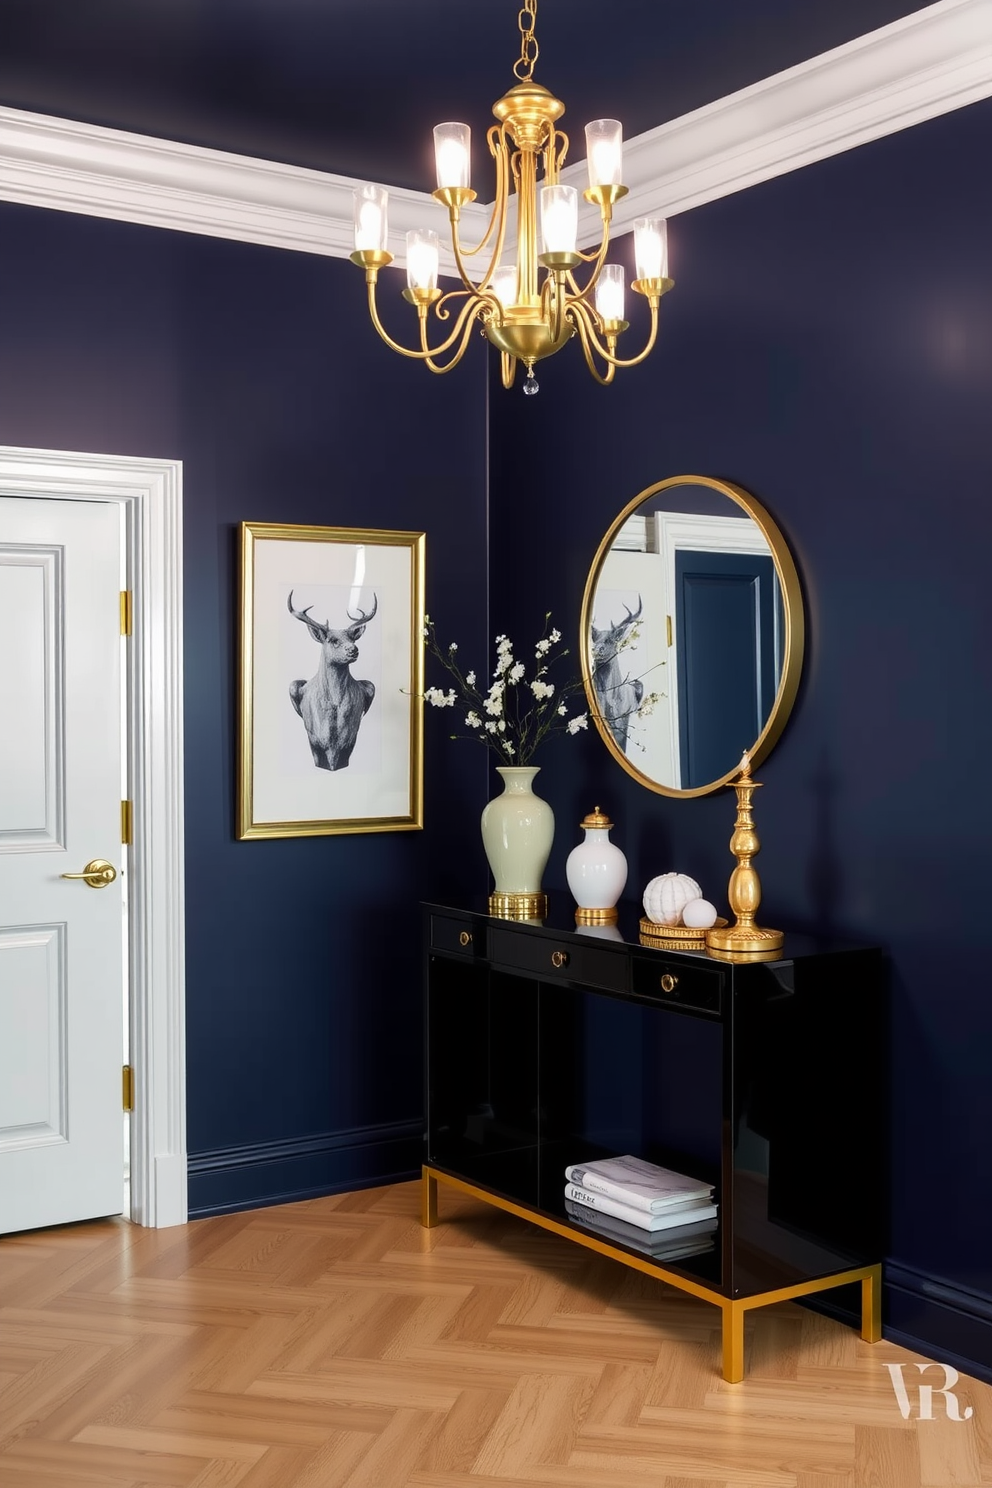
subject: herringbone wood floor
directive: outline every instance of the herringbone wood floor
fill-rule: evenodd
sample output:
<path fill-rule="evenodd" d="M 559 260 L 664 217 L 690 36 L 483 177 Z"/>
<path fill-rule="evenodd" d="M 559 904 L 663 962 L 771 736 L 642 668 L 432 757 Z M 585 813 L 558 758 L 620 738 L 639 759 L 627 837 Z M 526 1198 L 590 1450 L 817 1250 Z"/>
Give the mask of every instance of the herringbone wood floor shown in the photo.
<path fill-rule="evenodd" d="M 936 1396 L 933 1421 L 915 1419 L 917 1368 L 906 1368 L 914 1418 L 902 1419 L 885 1363 L 918 1360 L 890 1343 L 864 1344 L 854 1331 L 790 1304 L 749 1314 L 746 1382 L 728 1386 L 720 1376 L 720 1311 L 478 1203 L 442 1189 L 440 1227 L 420 1229 L 418 1185 L 404 1184 L 153 1231 L 106 1221 L 0 1239 L 0 1484 L 7 1488 L 482 1488 L 941 1488 L 992 1485 L 992 1388 L 962 1376 L 956 1396 L 973 1417 L 954 1423 Z"/>

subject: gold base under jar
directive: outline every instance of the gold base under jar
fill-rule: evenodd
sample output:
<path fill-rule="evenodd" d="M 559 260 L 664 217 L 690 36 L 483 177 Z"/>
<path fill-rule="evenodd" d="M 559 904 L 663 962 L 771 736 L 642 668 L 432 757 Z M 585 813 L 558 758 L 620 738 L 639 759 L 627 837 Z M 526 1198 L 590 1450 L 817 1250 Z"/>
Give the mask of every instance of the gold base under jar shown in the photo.
<path fill-rule="evenodd" d="M 575 912 L 575 920 L 577 924 L 590 926 L 613 925 L 617 923 L 619 918 L 619 913 L 616 907 L 606 908 L 588 908 L 578 907 Z"/>
<path fill-rule="evenodd" d="M 539 891 L 523 893 L 495 892 L 489 895 L 489 915 L 495 917 L 516 920 L 544 920 L 548 914 L 548 899 L 546 893 Z"/>

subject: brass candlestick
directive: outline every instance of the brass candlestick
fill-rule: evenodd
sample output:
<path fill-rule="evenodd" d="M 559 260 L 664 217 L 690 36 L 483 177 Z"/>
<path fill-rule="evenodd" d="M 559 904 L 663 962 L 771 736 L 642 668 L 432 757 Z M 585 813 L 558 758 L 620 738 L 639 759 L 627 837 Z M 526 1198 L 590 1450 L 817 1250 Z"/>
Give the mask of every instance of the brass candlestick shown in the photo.
<path fill-rule="evenodd" d="M 731 909 L 736 916 L 736 923 L 724 928 L 715 926 L 706 932 L 706 947 L 718 953 L 746 954 L 748 959 L 777 951 L 784 944 L 784 932 L 777 930 L 762 928 L 755 923 L 755 916 L 761 901 L 760 881 L 752 860 L 760 850 L 760 844 L 754 825 L 752 813 L 752 795 L 761 783 L 751 779 L 750 755 L 746 750 L 741 761 L 740 776 L 734 783 L 737 799 L 737 813 L 734 831 L 730 840 L 730 850 L 738 860 L 729 880 L 728 897 Z"/>

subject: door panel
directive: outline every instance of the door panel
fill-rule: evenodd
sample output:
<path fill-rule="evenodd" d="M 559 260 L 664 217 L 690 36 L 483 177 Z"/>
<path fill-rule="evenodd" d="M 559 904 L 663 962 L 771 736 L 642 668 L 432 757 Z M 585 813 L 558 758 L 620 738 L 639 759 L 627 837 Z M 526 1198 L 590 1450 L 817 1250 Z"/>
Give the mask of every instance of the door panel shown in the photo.
<path fill-rule="evenodd" d="M 0 851 L 63 846 L 63 682 L 60 617 L 65 602 L 61 548 L 36 548 L 23 550 L 9 543 L 0 545 L 0 636 L 5 639 L 0 657 L 0 695 L 5 723 L 0 731 Z M 7 644 L 7 639 L 16 636 L 17 645 Z"/>
<path fill-rule="evenodd" d="M 123 933 L 121 876 L 99 890 L 61 875 L 80 872 L 91 858 L 104 858 L 121 870 L 120 515 L 116 504 L 0 498 L 0 1109 L 0 1233 L 121 1212 L 123 1194 L 120 1079 L 123 1037 Z"/>
<path fill-rule="evenodd" d="M 65 925 L 38 926 L 30 930 L 0 932 L 0 1026 L 5 1034 L 0 1049 L 0 1152 L 67 1140 L 68 1076 L 68 1048 Z"/>
<path fill-rule="evenodd" d="M 775 658 L 776 602 L 774 565 L 771 556 L 681 551 L 676 556 L 678 636 L 679 738 L 682 788 L 693 788 L 721 778 L 758 739 L 773 702 L 778 683 Z"/>

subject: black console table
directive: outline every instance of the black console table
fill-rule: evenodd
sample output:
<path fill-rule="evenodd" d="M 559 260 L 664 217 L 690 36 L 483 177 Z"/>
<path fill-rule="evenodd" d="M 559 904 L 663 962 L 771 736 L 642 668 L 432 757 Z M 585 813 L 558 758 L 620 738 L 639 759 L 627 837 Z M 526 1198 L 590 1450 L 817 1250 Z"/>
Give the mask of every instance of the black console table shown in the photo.
<path fill-rule="evenodd" d="M 879 1339 L 881 1262 L 885 1239 L 883 1028 L 884 980 L 881 951 L 790 936 L 773 961 L 729 963 L 699 951 L 658 949 L 641 941 L 637 909 L 622 912 L 619 927 L 577 927 L 569 916 L 537 923 L 497 919 L 481 912 L 425 904 L 426 1066 L 426 1144 L 422 1197 L 424 1226 L 436 1225 L 438 1182 L 454 1187 L 722 1307 L 723 1377 L 743 1379 L 745 1310 L 860 1281 L 863 1339 Z M 628 1152 L 714 1183 L 720 1224 L 712 1251 L 663 1265 L 637 1249 L 588 1230 L 565 1213 L 566 1165 Z"/>

